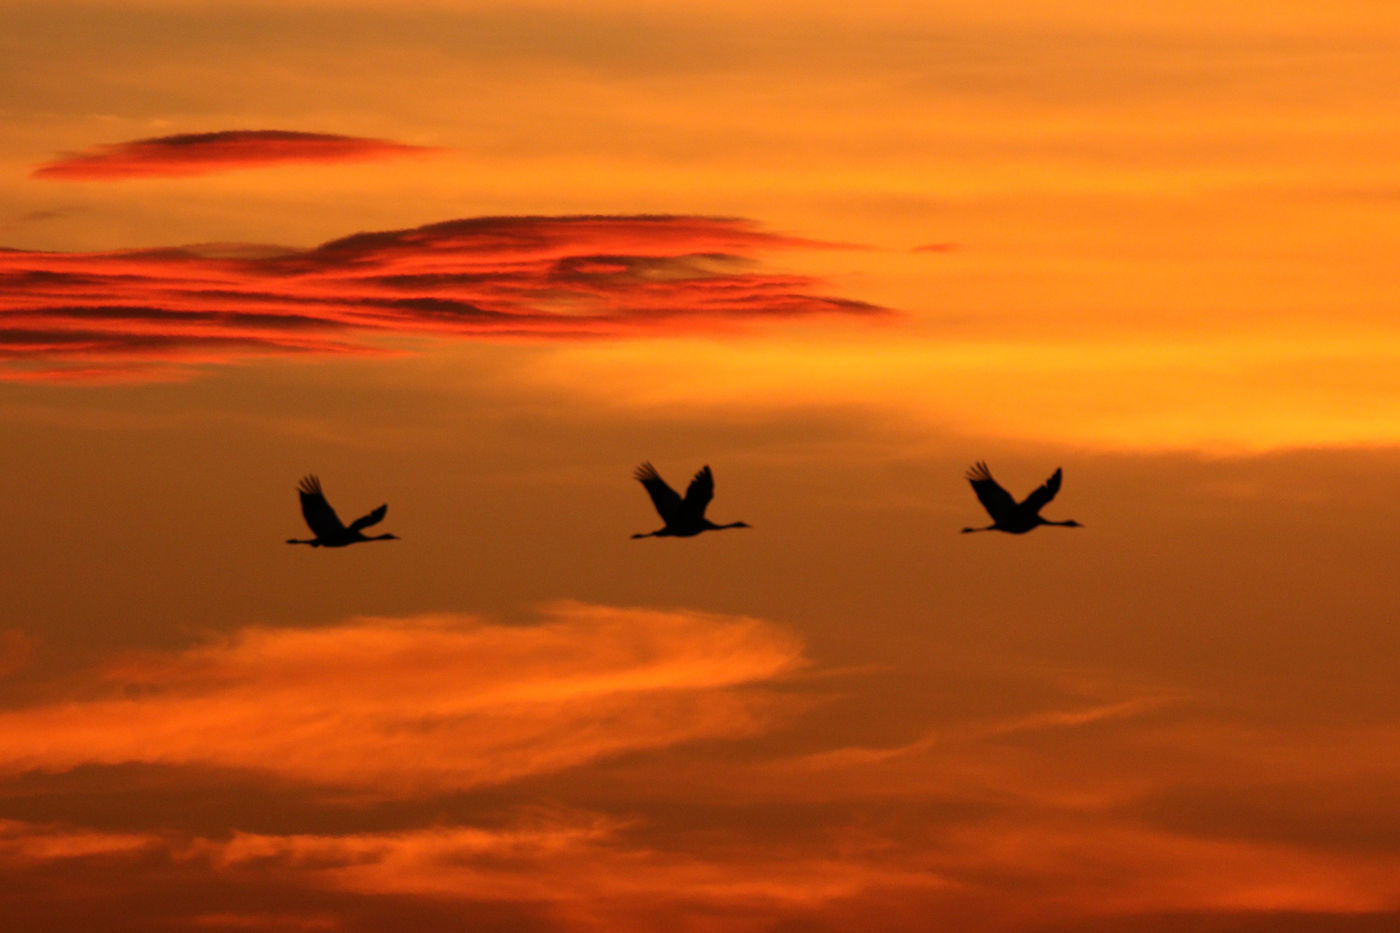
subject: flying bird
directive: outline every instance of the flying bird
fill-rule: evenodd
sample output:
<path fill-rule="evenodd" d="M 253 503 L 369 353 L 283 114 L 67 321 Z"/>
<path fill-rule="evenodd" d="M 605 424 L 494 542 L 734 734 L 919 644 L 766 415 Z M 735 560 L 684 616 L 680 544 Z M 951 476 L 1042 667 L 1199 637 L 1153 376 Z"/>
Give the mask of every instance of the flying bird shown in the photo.
<path fill-rule="evenodd" d="M 683 499 L 661 478 L 650 462 L 645 462 L 635 470 L 634 476 L 646 489 L 664 523 L 664 527 L 654 532 L 633 534 L 632 538 L 673 536 L 678 537 L 690 537 L 708 530 L 752 527 L 741 521 L 719 526 L 705 518 L 705 511 L 713 496 L 714 484 L 711 468 L 707 464 L 694 476 Z"/>
<path fill-rule="evenodd" d="M 398 540 L 397 536 L 390 534 L 368 537 L 362 533 L 362 529 L 378 523 L 386 516 L 387 504 L 382 505 L 345 526 L 325 498 L 318 478 L 314 475 L 307 475 L 299 484 L 299 495 L 302 513 L 307 524 L 316 537 L 309 539 L 286 539 L 288 544 L 307 544 L 313 547 L 341 547 L 360 542 L 383 540 Z"/>
<path fill-rule="evenodd" d="M 1023 534 L 1040 525 L 1056 525 L 1068 527 L 1083 527 L 1075 520 L 1049 521 L 1039 516 L 1039 511 L 1054 498 L 1061 486 L 1062 470 L 1058 468 L 1046 482 L 1031 493 L 1018 504 L 1005 489 L 993 479 L 985 462 L 978 462 L 968 470 L 966 476 L 978 498 L 993 520 L 991 525 L 981 528 L 962 528 L 963 533 L 994 530 L 1016 534 Z"/>

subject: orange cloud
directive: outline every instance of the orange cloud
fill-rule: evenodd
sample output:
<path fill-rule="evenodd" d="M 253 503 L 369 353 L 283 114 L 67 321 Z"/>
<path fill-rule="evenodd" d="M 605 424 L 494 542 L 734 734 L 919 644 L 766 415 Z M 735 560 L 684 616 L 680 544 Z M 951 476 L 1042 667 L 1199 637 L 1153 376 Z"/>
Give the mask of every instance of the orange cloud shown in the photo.
<path fill-rule="evenodd" d="M 1135 918 L 1177 912 L 1238 919 L 1297 914 L 1345 917 L 1393 913 L 1400 902 L 1400 862 L 1394 857 L 1307 850 L 1293 846 L 1196 838 L 1099 820 L 1060 820 L 1032 814 L 1003 819 L 900 825 L 889 819 L 831 819 L 805 840 L 779 839 L 729 824 L 708 839 L 648 835 L 623 822 L 583 812 L 557 812 L 491 828 L 451 825 L 374 832 L 198 835 L 169 832 L 119 833 L 10 821 L 0 824 L 0 865 L 14 876 L 46 868 L 50 880 L 64 868 L 79 875 L 74 884 L 115 887 L 124 880 L 138 890 L 198 877 L 200 887 L 234 890 L 254 904 L 257 891 L 300 891 L 301 910 L 204 914 L 188 897 L 144 909 L 172 911 L 189 923 L 275 929 L 309 926 L 341 928 L 357 897 L 395 898 L 457 905 L 456 922 L 469 925 L 485 904 L 543 907 L 546 917 L 539 927 L 554 930 L 682 930 L 749 931 L 787 924 L 796 929 L 860 929 L 859 918 L 881 917 L 881 929 L 916 930 L 957 919 L 960 929 L 998 931 L 1064 930 L 1115 917 L 1127 929 Z"/>
<path fill-rule="evenodd" d="M 561 603 L 532 625 L 503 625 L 464 615 L 358 620 L 316 629 L 250 628 L 199 646 L 129 657 L 79 681 L 82 689 L 0 712 L 0 818 L 0 869 L 16 881 L 0 892 L 0 912 L 57 930 L 93 929 L 104 910 L 139 903 L 129 929 L 301 930 L 474 929 L 581 931 L 854 930 L 923 931 L 933 924 L 991 933 L 1182 928 L 1160 918 L 1192 916 L 1233 929 L 1340 930 L 1357 917 L 1384 928 L 1400 908 L 1400 855 L 1391 844 L 1393 765 L 1374 750 L 1394 746 L 1395 725 L 1279 731 L 1208 699 L 1130 677 L 967 658 L 861 674 L 866 690 L 793 676 L 804 663 L 800 639 L 772 622 L 733 616 Z M 991 707 L 949 708 L 955 696 L 911 715 L 911 683 L 952 678 L 955 690 L 996 693 Z M 909 727 L 894 741 L 864 739 L 892 718 Z M 864 712 L 854 723 L 840 707 L 854 700 Z M 891 708 L 868 705 L 881 688 Z"/>
<path fill-rule="evenodd" d="M 839 845 L 804 851 L 793 845 L 738 845 L 716 859 L 645 843 L 618 823 L 573 813 L 547 822 L 496 830 L 450 827 L 350 836 L 277 836 L 237 834 L 230 841 L 198 845 L 205 855 L 228 869 L 274 860 L 292 868 L 314 867 L 318 882 L 332 888 L 369 894 L 411 894 L 467 900 L 544 901 L 576 913 L 606 912 L 618 917 L 689 903 L 767 908 L 808 908 L 876 889 L 940 890 L 951 883 L 917 862 L 888 859 L 883 853 Z"/>
<path fill-rule="evenodd" d="M 545 905 L 550 916 L 549 929 L 660 929 L 687 913 L 713 914 L 714 920 L 695 929 L 751 929 L 760 918 L 822 909 L 827 904 L 876 892 L 940 892 L 951 884 L 917 863 L 899 864 L 890 850 L 836 843 L 808 849 L 794 845 L 738 846 L 726 852 L 690 853 L 647 843 L 618 821 L 572 811 L 528 818 L 502 828 L 440 826 L 399 831 L 335 834 L 276 834 L 237 832 L 221 838 L 174 833 L 112 834 L 71 827 L 11 822 L 0 825 L 0 865 L 11 872 L 66 866 L 81 868 L 87 882 L 106 873 L 150 884 L 151 867 L 211 878 L 230 886 L 258 883 L 358 897 L 427 898 L 464 905 L 479 903 Z M 333 920 L 318 912 L 303 913 L 196 914 L 191 923 L 242 925 L 262 929 Z M 458 920 L 471 918 L 470 905 Z"/>
<path fill-rule="evenodd" d="M 1145 817 L 1133 800 L 1181 780 L 1181 749 L 1168 755 L 1164 737 L 1191 747 L 1214 739 L 1210 729 L 1181 730 L 1200 715 L 1166 694 L 1132 694 L 1085 678 L 1056 688 L 1065 703 L 987 717 L 952 717 L 922 737 L 898 747 L 833 747 L 821 716 L 793 721 L 822 752 L 792 755 L 779 750 L 797 734 L 772 735 L 782 707 L 768 685 L 801 663 L 796 638 L 767 622 L 733 617 L 563 604 L 535 626 L 498 625 L 458 616 L 367 620 L 316 630 L 246 629 L 224 642 L 132 659 L 108 668 L 91 698 L 13 710 L 0 719 L 0 749 L 60 763 L 140 760 L 211 767 L 204 779 L 236 780 L 227 768 L 263 774 L 259 799 L 287 792 L 286 781 L 369 789 L 350 801 L 314 794 L 271 820 L 256 807 L 234 814 L 220 797 L 204 813 L 214 826 L 173 828 L 165 814 L 126 807 L 116 768 L 91 772 L 122 813 L 90 807 L 89 817 L 125 828 L 20 820 L 0 821 L 0 868 L 17 881 L 0 894 L 0 913 L 49 920 L 46 930 L 91 929 L 94 905 L 137 904 L 130 928 L 397 930 L 414 911 L 434 911 L 409 927 L 571 931 L 864 930 L 923 931 L 931 924 L 996 933 L 1176 928 L 1155 918 L 1188 915 L 1243 929 L 1340 930 L 1355 918 L 1392 918 L 1400 904 L 1400 853 L 1305 839 L 1251 838 L 1161 824 Z M 187 767 L 148 774 L 161 798 L 205 795 Z M 542 767 L 517 769 L 509 745 L 528 747 Z M 767 741 L 682 746 L 684 738 L 741 740 L 763 731 Z M 549 775 L 565 759 L 594 767 Z M 0 805 L 23 799 L 10 781 Z"/>
<path fill-rule="evenodd" d="M 764 730 L 790 704 L 776 695 L 739 688 L 781 676 L 802 664 L 802 645 L 786 631 L 760 620 L 677 611 L 615 609 L 561 602 L 546 609 L 540 625 L 503 626 L 459 615 L 363 620 L 312 630 L 246 629 L 220 643 L 127 661 L 104 671 L 98 696 L 0 713 L 0 773 L 67 770 L 81 766 L 140 763 L 240 769 L 293 781 L 392 795 L 468 788 L 566 768 L 620 752 Z"/>
<path fill-rule="evenodd" d="M 99 146 L 87 152 L 74 153 L 36 168 L 30 177 L 61 180 L 118 180 L 140 178 L 194 176 L 239 169 L 298 162 L 346 162 L 432 154 L 442 150 L 377 139 L 291 131 L 261 130 L 239 130 L 194 134 L 182 134 Z"/>
<path fill-rule="evenodd" d="M 809 907 L 862 896 L 877 902 L 898 891 L 937 895 L 956 890 L 964 894 L 979 888 L 990 905 L 1005 878 L 1016 878 L 1025 901 L 1079 915 L 1144 913 L 1163 909 L 1360 912 L 1394 910 L 1400 903 L 1400 858 L 1373 859 L 1313 852 L 1287 846 L 1200 839 L 1153 830 L 1089 823 L 981 822 L 921 837 L 871 832 L 861 841 L 848 825 L 817 846 L 749 844 L 732 848 L 724 858 L 705 859 L 673 851 L 632 849 L 621 832 L 555 833 L 512 839 L 459 828 L 353 838 L 237 837 L 219 850 L 222 858 L 234 863 L 276 857 L 321 868 L 322 878 L 334 886 L 370 893 L 407 893 L 466 898 L 541 899 L 627 903 L 652 901 L 766 904 L 771 907 Z M 533 859 L 544 871 L 528 874 L 511 865 L 504 871 L 491 859 L 507 842 L 512 855 Z"/>
<path fill-rule="evenodd" d="M 0 860 L 16 863 L 39 862 L 140 852 L 162 847 L 164 841 L 154 834 L 137 832 L 121 833 L 105 832 L 92 830 L 37 826 L 14 820 L 0 820 Z"/>
<path fill-rule="evenodd" d="M 306 250 L 231 245 L 74 254 L 0 250 L 0 378 L 69 377 L 98 370 L 160 369 L 270 354 L 383 352 L 374 339 L 407 334 L 478 339 L 545 339 L 614 338 L 732 330 L 742 324 L 830 313 L 868 316 L 884 310 L 859 301 L 813 294 L 819 282 L 808 276 L 757 271 L 745 256 L 753 251 L 834 246 L 765 232 L 735 219 L 671 216 L 476 217 L 412 229 L 358 234 Z"/>

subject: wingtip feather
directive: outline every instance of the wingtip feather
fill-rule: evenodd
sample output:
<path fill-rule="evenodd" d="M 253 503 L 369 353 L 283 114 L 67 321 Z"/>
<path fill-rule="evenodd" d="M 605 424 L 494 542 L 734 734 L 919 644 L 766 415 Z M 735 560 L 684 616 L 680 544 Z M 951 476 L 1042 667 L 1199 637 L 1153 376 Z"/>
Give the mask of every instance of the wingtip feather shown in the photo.
<path fill-rule="evenodd" d="M 992 479 L 991 474 L 985 461 L 977 461 L 973 466 L 969 468 L 966 474 L 966 479 L 973 482 Z"/>

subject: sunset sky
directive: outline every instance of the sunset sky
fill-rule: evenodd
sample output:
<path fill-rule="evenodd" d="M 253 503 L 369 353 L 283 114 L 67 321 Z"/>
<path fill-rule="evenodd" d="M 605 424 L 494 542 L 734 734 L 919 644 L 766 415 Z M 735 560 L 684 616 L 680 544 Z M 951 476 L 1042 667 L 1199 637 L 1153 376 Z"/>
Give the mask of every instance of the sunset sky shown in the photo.
<path fill-rule="evenodd" d="M 471 4 L 439 0 L 10 0 L 0 23 L 0 830 L 0 927 L 46 931 L 724 933 L 951 930 L 975 933 L 1372 933 L 1400 928 L 1400 361 L 1399 6 L 1368 0 L 1178 3 L 637 0 Z M 988 521 L 962 474 L 979 459 L 1019 498 L 1062 466 L 1065 486 L 1044 515 L 1084 523 L 1020 536 L 957 533 Z M 711 519 L 754 526 L 682 540 L 629 538 L 660 523 L 632 469 L 646 460 L 679 490 L 706 463 L 716 475 Z M 387 501 L 389 542 L 332 550 L 285 546 L 305 533 L 295 488 L 311 472 L 346 520 Z"/>

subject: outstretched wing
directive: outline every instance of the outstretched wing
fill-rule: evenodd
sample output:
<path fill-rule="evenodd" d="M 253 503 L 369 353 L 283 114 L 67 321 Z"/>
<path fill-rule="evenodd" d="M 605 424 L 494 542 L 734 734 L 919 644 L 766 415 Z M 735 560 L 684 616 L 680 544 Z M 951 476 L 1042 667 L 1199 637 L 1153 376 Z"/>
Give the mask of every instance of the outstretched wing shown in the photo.
<path fill-rule="evenodd" d="M 348 530 L 353 533 L 380 522 L 385 517 L 387 510 L 387 504 L 384 504 L 351 523 Z"/>
<path fill-rule="evenodd" d="M 643 484 L 650 496 L 658 513 L 666 524 L 672 524 L 681 511 L 682 501 L 680 497 L 659 475 L 650 462 L 645 462 L 634 471 L 634 477 Z"/>
<path fill-rule="evenodd" d="M 1062 478 L 1062 469 L 1058 468 L 1054 474 L 1042 485 L 1028 495 L 1022 504 L 1023 508 L 1030 510 L 1032 514 L 1038 513 L 1041 508 L 1052 500 L 1060 489 Z"/>
<path fill-rule="evenodd" d="M 713 477 L 710 467 L 706 465 L 696 473 L 687 490 L 684 502 L 686 509 L 697 519 L 702 517 L 709 503 L 713 499 L 714 485 Z"/>
<path fill-rule="evenodd" d="M 314 475 L 308 475 L 299 484 L 299 493 L 302 512 L 307 525 L 318 538 L 327 538 L 343 533 L 345 529 L 340 519 L 324 497 L 319 479 Z"/>
<path fill-rule="evenodd" d="M 967 471 L 966 476 L 983 506 L 996 523 L 1016 510 L 1015 502 L 1008 492 L 993 479 L 985 462 L 980 461 Z"/>

